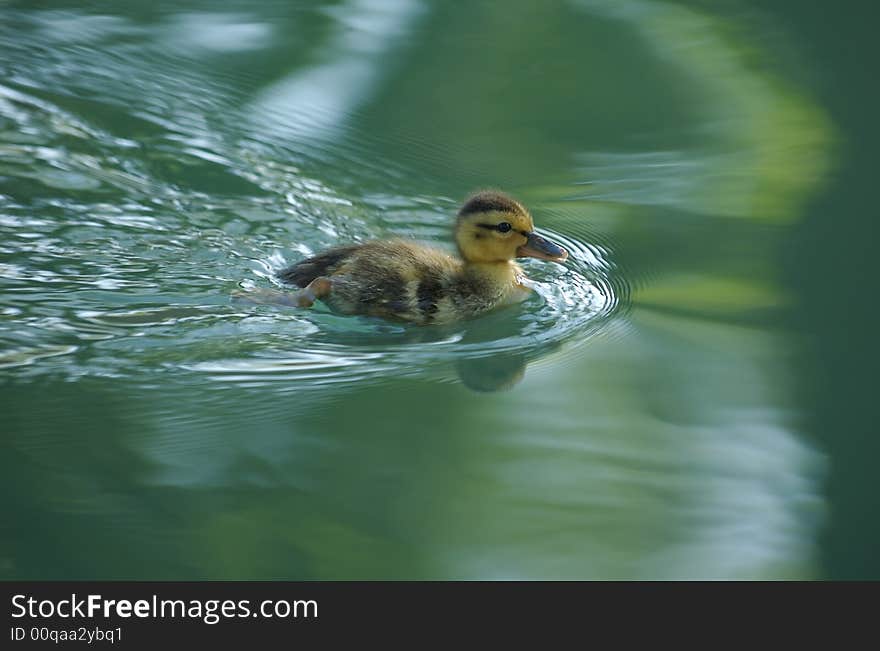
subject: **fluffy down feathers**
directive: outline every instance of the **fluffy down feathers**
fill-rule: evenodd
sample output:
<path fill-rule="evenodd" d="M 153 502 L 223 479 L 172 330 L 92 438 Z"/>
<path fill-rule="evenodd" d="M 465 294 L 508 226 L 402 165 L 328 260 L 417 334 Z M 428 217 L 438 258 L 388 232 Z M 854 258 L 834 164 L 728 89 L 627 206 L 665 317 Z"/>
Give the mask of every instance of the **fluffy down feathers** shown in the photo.
<path fill-rule="evenodd" d="M 414 322 L 419 324 L 444 323 L 474 316 L 503 302 L 509 292 L 510 274 L 518 271 L 512 263 L 504 263 L 501 270 L 474 269 L 442 251 L 405 240 L 372 241 L 361 245 L 335 248 L 297 263 L 279 273 L 280 278 L 303 288 L 319 276 L 329 277 L 332 282 L 332 291 L 324 300 L 335 309 L 345 314 L 359 314 Z"/>

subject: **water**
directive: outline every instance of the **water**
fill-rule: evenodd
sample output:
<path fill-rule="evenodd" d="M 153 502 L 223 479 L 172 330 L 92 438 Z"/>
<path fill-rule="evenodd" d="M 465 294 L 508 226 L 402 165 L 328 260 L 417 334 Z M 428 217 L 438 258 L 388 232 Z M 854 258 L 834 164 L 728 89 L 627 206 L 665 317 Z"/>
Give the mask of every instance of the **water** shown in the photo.
<path fill-rule="evenodd" d="M 5 3 L 0 10 L 0 375 L 3 386 L 1 577 L 7 578 L 269 579 L 412 578 L 803 578 L 880 575 L 869 544 L 878 537 L 865 459 L 878 445 L 859 433 L 868 420 L 846 398 L 869 381 L 856 367 L 826 368 L 845 332 L 827 324 L 837 293 L 804 268 L 827 224 L 813 207 L 848 188 L 846 134 L 856 123 L 823 91 L 822 68 L 804 52 L 804 39 L 817 28 L 831 50 L 834 39 L 808 11 L 786 29 L 782 2 L 772 15 L 726 4 L 592 1 L 449 4 L 416 0 L 210 3 L 167 3 Z M 566 265 L 525 262 L 537 291 L 527 302 L 456 326 L 422 328 L 334 314 L 321 304 L 309 311 L 232 300 L 238 290 L 281 289 L 274 271 L 331 245 L 388 236 L 412 237 L 450 248 L 451 218 L 464 195 L 486 186 L 504 187 L 532 209 L 538 229 L 571 251 Z M 861 250 L 856 238 L 846 248 L 827 247 L 826 273 Z M 851 439 L 830 436 L 835 412 L 849 408 Z"/>

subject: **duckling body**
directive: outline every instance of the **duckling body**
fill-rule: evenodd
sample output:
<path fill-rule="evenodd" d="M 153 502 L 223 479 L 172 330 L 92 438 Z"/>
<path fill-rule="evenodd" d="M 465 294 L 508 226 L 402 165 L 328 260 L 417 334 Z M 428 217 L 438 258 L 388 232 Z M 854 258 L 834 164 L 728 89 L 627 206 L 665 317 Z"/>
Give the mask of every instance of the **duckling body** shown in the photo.
<path fill-rule="evenodd" d="M 333 289 L 321 298 L 336 310 L 346 314 L 361 314 L 389 319 L 404 320 L 419 324 L 444 323 L 475 316 L 500 305 L 524 299 L 530 290 L 521 284 L 521 269 L 514 263 L 490 263 L 492 267 L 469 265 L 440 250 L 401 239 L 369 242 L 360 245 L 335 248 L 303 261 L 281 272 L 280 278 L 305 289 L 319 277 L 330 278 Z"/>
<path fill-rule="evenodd" d="M 456 258 L 441 250 L 402 239 L 386 240 L 333 248 L 288 267 L 279 273 L 279 278 L 302 288 L 294 297 L 294 304 L 307 307 L 320 298 L 339 312 L 408 321 L 418 324 L 445 323 L 474 317 L 499 306 L 525 299 L 531 290 L 524 284 L 525 276 L 513 258 L 531 256 L 562 262 L 568 255 L 564 250 L 534 233 L 531 217 L 522 205 L 500 192 L 485 191 L 473 195 L 461 208 L 456 221 L 455 236 L 460 258 Z"/>

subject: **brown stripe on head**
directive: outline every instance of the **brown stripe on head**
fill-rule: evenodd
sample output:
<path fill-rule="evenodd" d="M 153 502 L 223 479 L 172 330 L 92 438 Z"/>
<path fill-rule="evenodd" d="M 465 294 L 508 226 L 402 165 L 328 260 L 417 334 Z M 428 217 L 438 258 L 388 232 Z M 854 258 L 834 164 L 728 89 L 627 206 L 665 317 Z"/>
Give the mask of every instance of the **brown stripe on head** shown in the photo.
<path fill-rule="evenodd" d="M 458 213 L 458 217 L 464 217 L 471 214 L 496 212 L 522 215 L 528 213 L 522 205 L 510 197 L 499 191 L 493 190 L 484 190 L 471 195 L 463 204 Z"/>

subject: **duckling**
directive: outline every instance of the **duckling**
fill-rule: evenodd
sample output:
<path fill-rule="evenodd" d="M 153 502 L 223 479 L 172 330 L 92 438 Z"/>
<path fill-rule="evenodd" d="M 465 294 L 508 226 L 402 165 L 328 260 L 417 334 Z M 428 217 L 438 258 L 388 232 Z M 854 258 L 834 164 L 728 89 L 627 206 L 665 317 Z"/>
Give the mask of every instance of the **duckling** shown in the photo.
<path fill-rule="evenodd" d="M 459 209 L 454 228 L 454 237 L 460 259 L 443 251 L 402 239 L 369 242 L 332 248 L 280 271 L 279 278 L 302 288 L 284 302 L 302 307 L 311 307 L 315 300 L 321 299 L 339 312 L 407 321 L 417 324 L 441 324 L 474 317 L 494 308 L 524 300 L 532 290 L 524 284 L 526 277 L 514 258 L 533 257 L 561 263 L 569 256 L 565 249 L 535 233 L 532 217 L 523 205 L 499 191 L 487 190 L 471 195 Z"/>

